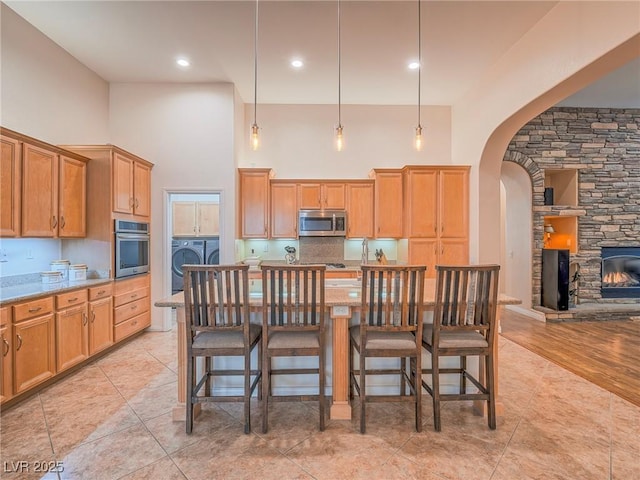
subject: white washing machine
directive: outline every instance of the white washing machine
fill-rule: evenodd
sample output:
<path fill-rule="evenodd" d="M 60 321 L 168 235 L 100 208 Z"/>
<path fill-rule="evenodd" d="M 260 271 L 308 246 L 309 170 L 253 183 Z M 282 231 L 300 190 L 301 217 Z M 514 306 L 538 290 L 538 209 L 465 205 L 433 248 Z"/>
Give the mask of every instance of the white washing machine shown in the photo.
<path fill-rule="evenodd" d="M 182 266 L 186 264 L 204 264 L 205 258 L 205 240 L 190 240 L 174 238 L 172 242 L 172 294 L 183 290 L 183 286 L 184 280 L 182 270 Z"/>

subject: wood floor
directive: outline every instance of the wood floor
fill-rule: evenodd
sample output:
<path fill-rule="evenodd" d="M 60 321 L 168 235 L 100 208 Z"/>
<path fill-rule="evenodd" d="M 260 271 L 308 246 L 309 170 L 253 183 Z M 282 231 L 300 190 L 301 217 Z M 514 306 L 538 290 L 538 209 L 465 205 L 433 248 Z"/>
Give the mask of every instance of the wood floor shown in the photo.
<path fill-rule="evenodd" d="M 501 317 L 502 335 L 508 339 L 640 407 L 640 321 L 571 322 L 565 323 L 544 323 L 505 309 Z"/>

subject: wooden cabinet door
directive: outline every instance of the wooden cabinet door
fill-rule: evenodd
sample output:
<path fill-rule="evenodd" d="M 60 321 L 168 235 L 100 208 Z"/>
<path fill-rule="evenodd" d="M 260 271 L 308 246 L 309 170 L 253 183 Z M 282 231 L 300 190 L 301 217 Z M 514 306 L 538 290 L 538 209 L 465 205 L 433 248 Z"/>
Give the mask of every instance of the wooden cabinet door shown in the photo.
<path fill-rule="evenodd" d="M 328 209 L 337 209 L 342 210 L 346 208 L 346 185 L 342 183 L 328 183 L 322 185 L 322 194 L 323 208 Z"/>
<path fill-rule="evenodd" d="M 58 211 L 59 215 L 58 232 L 58 236 L 63 238 L 82 237 L 86 237 L 86 174 L 87 168 L 85 162 L 60 155 L 59 164 L 59 206 Z"/>
<path fill-rule="evenodd" d="M 298 214 L 297 201 L 297 184 L 293 183 L 271 183 L 271 238 L 297 238 L 297 218 Z"/>
<path fill-rule="evenodd" d="M 0 311 L 1 320 L 0 323 L 0 347 L 1 351 L 0 362 L 0 403 L 12 397 L 13 391 L 13 364 L 12 360 L 13 356 L 12 347 L 12 327 L 9 307 L 3 307 Z"/>
<path fill-rule="evenodd" d="M 267 238 L 268 234 L 269 177 L 270 173 L 270 169 L 240 169 L 240 220 L 239 224 L 241 228 L 240 235 L 243 238 Z"/>
<path fill-rule="evenodd" d="M 92 355 L 105 349 L 114 343 L 113 330 L 113 321 L 112 298 L 108 297 L 100 300 L 93 301 L 89 303 L 89 355 Z"/>
<path fill-rule="evenodd" d="M 374 203 L 374 216 L 375 238 L 401 238 L 403 234 L 403 180 L 401 170 L 394 172 L 375 172 Z"/>
<path fill-rule="evenodd" d="M 53 314 L 49 314 L 14 324 L 14 393 L 18 394 L 54 376 L 56 372 L 55 345 L 54 318 Z"/>
<path fill-rule="evenodd" d="M 148 166 L 139 162 L 134 162 L 133 169 L 133 177 L 134 181 L 133 190 L 134 194 L 133 201 L 133 213 L 138 216 L 150 218 L 151 199 L 150 198 L 151 168 Z"/>
<path fill-rule="evenodd" d="M 321 187 L 321 183 L 298 183 L 298 203 L 299 209 L 322 209 Z"/>
<path fill-rule="evenodd" d="M 79 363 L 88 357 L 89 352 L 88 347 L 88 327 L 87 304 L 85 303 L 78 307 L 74 307 L 63 310 L 56 313 L 56 347 L 57 369 L 59 372 Z"/>
<path fill-rule="evenodd" d="M 121 213 L 133 213 L 134 197 L 133 198 L 134 182 L 134 160 L 118 153 L 114 153 L 113 164 L 113 211 Z"/>
<path fill-rule="evenodd" d="M 0 139 L 1 143 L 0 178 L 0 236 L 5 237 L 15 237 L 20 235 L 21 195 L 21 168 L 22 146 L 20 142 L 14 139 L 2 136 Z"/>
<path fill-rule="evenodd" d="M 374 195 L 373 183 L 355 183 L 346 185 L 347 193 L 347 237 L 352 238 L 373 237 L 374 227 L 373 215 Z"/>
<path fill-rule="evenodd" d="M 193 236 L 197 234 L 196 206 L 196 202 L 190 201 L 186 201 L 182 202 L 172 202 L 172 228 L 173 236 Z"/>
<path fill-rule="evenodd" d="M 411 237 L 425 237 L 432 238 L 437 236 L 437 195 L 438 177 L 436 169 L 411 169 L 406 173 L 405 212 L 406 210 L 406 236 Z"/>
<path fill-rule="evenodd" d="M 438 264 L 447 265 L 463 265 L 467 264 L 469 255 L 468 252 L 468 239 L 441 239 L 438 254 Z"/>
<path fill-rule="evenodd" d="M 197 225 L 198 235 L 203 236 L 219 236 L 220 232 L 220 221 L 219 204 L 212 202 L 197 202 Z"/>
<path fill-rule="evenodd" d="M 52 237 L 56 235 L 59 221 L 58 216 L 58 155 L 50 151 L 25 143 L 23 143 L 23 173 L 22 196 L 22 235 L 26 237 Z"/>
<path fill-rule="evenodd" d="M 445 170 L 440 171 L 439 192 L 440 205 L 439 208 L 439 234 L 441 238 L 468 238 L 468 212 L 469 208 L 468 187 L 468 169 Z"/>
<path fill-rule="evenodd" d="M 410 265 L 427 265 L 426 278 L 435 278 L 435 272 L 434 267 L 437 261 L 437 240 L 425 238 L 416 238 L 412 239 L 409 239 L 408 252 L 409 257 L 408 260 Z"/>

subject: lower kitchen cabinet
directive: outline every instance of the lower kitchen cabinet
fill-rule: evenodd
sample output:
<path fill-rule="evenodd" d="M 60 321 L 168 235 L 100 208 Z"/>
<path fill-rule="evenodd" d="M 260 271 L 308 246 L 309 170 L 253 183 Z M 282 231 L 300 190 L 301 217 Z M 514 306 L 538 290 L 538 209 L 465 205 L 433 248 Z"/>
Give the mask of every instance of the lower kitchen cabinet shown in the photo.
<path fill-rule="evenodd" d="M 143 275 L 127 279 L 116 281 L 114 287 L 114 340 L 117 342 L 133 334 L 142 330 L 151 325 L 150 308 L 150 275 Z"/>
<path fill-rule="evenodd" d="M 83 361 L 89 356 L 88 345 L 88 325 L 87 306 L 88 296 L 87 289 L 80 289 L 61 294 L 55 295 L 56 309 L 56 355 L 58 372 L 62 371 Z"/>
<path fill-rule="evenodd" d="M 435 265 L 462 265 L 468 263 L 468 241 L 465 239 L 450 239 L 418 238 L 409 239 L 409 263 L 416 265 L 427 265 L 426 278 L 436 278 Z"/>
<path fill-rule="evenodd" d="M 14 394 L 19 394 L 56 375 L 54 314 L 52 312 L 27 320 L 14 323 Z"/>
<path fill-rule="evenodd" d="M 9 307 L 2 307 L 0 310 L 0 340 L 1 344 L 0 369 L 0 402 L 7 400 L 13 396 L 13 374 L 12 327 L 11 312 Z"/>
<path fill-rule="evenodd" d="M 113 314 L 112 285 L 89 288 L 89 351 L 90 356 L 114 344 Z"/>

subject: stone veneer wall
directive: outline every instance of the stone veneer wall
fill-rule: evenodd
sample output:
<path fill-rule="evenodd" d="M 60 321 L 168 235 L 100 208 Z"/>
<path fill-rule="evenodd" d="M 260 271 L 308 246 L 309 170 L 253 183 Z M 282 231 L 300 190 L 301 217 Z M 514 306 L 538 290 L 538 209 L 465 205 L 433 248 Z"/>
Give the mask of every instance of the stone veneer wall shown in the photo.
<path fill-rule="evenodd" d="M 605 299 L 601 298 L 600 259 L 601 247 L 616 246 L 640 246 L 640 109 L 617 109 L 554 107 L 533 119 L 520 130 L 509 144 L 504 160 L 517 163 L 527 170 L 531 178 L 533 189 L 533 234 L 532 285 L 534 304 L 540 304 L 541 284 L 541 250 L 543 246 L 544 216 L 576 215 L 578 223 L 578 250 L 570 259 L 579 263 L 581 272 L 579 302 L 622 303 L 633 301 L 628 299 Z M 544 169 L 578 168 L 578 207 L 544 206 Z"/>

